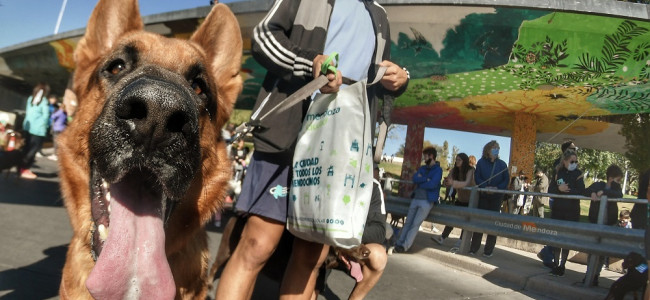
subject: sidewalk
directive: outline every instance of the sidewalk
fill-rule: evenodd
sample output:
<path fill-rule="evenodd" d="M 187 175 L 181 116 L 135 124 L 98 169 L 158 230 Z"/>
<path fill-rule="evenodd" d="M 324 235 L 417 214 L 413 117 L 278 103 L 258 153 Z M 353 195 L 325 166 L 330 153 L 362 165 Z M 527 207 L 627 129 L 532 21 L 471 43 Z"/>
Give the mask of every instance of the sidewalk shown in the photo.
<path fill-rule="evenodd" d="M 602 299 L 607 295 L 610 285 L 624 274 L 607 270 L 603 270 L 599 279 L 599 287 L 584 287 L 581 282 L 586 272 L 586 265 L 575 263 L 569 260 L 566 265 L 565 277 L 555 277 L 549 275 L 550 269 L 543 266 L 541 262 L 536 256 L 536 252 L 519 250 L 503 245 L 514 241 L 504 238 L 497 238 L 497 245 L 492 257 L 488 258 L 482 256 L 482 246 L 476 256 L 471 256 L 467 254 L 454 254 L 448 251 L 459 238 L 460 230 L 456 228 L 442 246 L 430 239 L 433 236 L 437 236 L 442 233 L 444 225 L 436 224 L 439 232 L 434 234 L 429 230 L 430 226 L 422 224 L 425 229 L 419 232 L 413 245 L 407 254 L 392 254 L 396 255 L 408 255 L 419 254 L 436 260 L 443 264 L 459 270 L 480 276 L 488 280 L 498 282 L 507 282 L 515 288 L 557 299 Z M 530 250 L 542 246 L 540 245 L 529 243 Z M 632 299 L 631 294 L 626 297 Z"/>

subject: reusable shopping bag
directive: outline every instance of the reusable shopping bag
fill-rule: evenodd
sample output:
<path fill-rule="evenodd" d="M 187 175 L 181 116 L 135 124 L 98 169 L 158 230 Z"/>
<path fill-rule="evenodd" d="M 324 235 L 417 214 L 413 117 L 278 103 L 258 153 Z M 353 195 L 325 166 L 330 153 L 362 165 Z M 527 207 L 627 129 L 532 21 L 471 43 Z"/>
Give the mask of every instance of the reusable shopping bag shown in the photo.
<path fill-rule="evenodd" d="M 296 236 L 305 240 L 346 248 L 351 248 L 360 244 L 366 220 L 373 187 L 373 151 L 372 146 L 370 117 L 365 81 L 360 81 L 342 89 L 337 94 L 320 94 L 315 98 L 308 111 L 299 135 L 293 158 L 293 178 L 291 183 L 287 217 L 287 229 Z"/>

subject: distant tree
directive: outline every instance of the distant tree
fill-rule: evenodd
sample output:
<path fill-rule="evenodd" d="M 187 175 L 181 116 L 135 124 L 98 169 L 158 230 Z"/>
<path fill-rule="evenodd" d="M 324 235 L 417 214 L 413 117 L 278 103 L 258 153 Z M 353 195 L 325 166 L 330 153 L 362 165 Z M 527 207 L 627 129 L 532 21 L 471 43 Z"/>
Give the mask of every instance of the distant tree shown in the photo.
<path fill-rule="evenodd" d="M 542 142 L 537 142 L 535 152 L 535 158 L 534 162 L 535 166 L 542 169 L 548 175 L 553 174 L 552 170 L 555 166 L 553 164 L 556 159 L 561 156 L 561 152 L 560 145 Z"/>
<path fill-rule="evenodd" d="M 404 157 L 405 148 L 405 144 L 401 144 L 398 149 L 398 150 L 395 154 L 396 157 Z"/>
<path fill-rule="evenodd" d="M 453 167 L 455 163 L 455 159 L 457 155 L 459 152 L 459 148 L 455 146 L 453 146 L 452 149 L 452 153 L 449 159 L 449 166 L 451 166 Z"/>
<path fill-rule="evenodd" d="M 442 151 L 438 152 L 438 161 L 440 161 L 441 169 L 442 167 L 444 171 L 445 170 L 449 167 L 449 145 L 447 140 L 445 140 L 442 147 Z"/>
<path fill-rule="evenodd" d="M 622 116 L 622 128 L 620 132 L 626 139 L 625 147 L 626 149 L 625 156 L 630 162 L 630 166 L 640 172 L 644 172 L 650 168 L 650 138 L 648 138 L 650 130 L 650 114 L 646 113 L 642 114 L 633 114 Z"/>

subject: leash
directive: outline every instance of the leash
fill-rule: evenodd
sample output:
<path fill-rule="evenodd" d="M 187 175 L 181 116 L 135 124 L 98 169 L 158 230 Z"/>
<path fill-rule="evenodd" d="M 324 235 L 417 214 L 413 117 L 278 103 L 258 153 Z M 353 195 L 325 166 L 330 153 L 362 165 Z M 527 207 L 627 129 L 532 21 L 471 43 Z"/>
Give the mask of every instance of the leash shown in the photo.
<path fill-rule="evenodd" d="M 235 133 L 231 139 L 231 144 L 236 142 L 247 134 L 252 132 L 256 129 L 261 128 L 261 123 L 266 117 L 275 112 L 279 113 L 284 111 L 302 101 L 327 84 L 329 81 L 326 74 L 330 71 L 337 75 L 338 57 L 338 53 L 335 52 L 329 56 L 321 66 L 321 75 L 305 85 L 260 117 L 256 118 L 265 105 L 263 103 L 252 116 L 250 121 L 242 123 L 235 129 Z"/>
<path fill-rule="evenodd" d="M 277 105 L 258 118 L 256 117 L 264 107 L 264 102 L 253 114 L 250 121 L 240 124 L 235 130 L 230 142 L 232 144 L 257 129 L 262 128 L 261 123 L 264 119 L 273 113 L 281 113 L 292 107 L 310 96 L 328 83 L 327 72 L 333 72 L 336 76 L 337 72 L 339 54 L 335 52 L 330 55 L 321 66 L 320 75 L 316 78 L 299 89 Z M 386 71 L 387 67 L 380 67 L 374 81 L 368 85 L 374 85 L 382 78 Z M 381 147 L 383 150 L 383 140 L 385 140 L 387 127 L 384 122 L 384 127 L 380 127 L 380 136 L 384 137 L 382 141 Z M 342 77 L 343 84 L 350 85 L 357 82 L 346 77 Z M 381 133 L 383 129 L 383 136 Z"/>

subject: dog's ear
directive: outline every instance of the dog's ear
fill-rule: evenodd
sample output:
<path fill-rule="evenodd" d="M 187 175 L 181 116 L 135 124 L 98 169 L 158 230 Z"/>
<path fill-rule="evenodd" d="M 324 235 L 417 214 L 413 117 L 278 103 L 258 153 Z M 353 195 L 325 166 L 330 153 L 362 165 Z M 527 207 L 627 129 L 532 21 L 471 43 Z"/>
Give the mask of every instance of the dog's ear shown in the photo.
<path fill-rule="evenodd" d="M 242 88 L 242 79 L 239 73 L 241 68 L 242 44 L 242 40 L 240 28 L 237 20 L 234 15 L 226 5 L 222 4 L 215 4 L 212 10 L 198 29 L 192 36 L 190 40 L 200 45 L 205 51 L 210 63 L 209 68 L 212 75 L 216 82 L 219 97 L 226 102 L 220 102 L 219 113 L 220 123 L 224 121 L 229 117 L 235 102 Z"/>
<path fill-rule="evenodd" d="M 74 56 L 78 69 L 93 63 L 100 57 L 113 47 L 115 42 L 123 35 L 128 32 L 136 30 L 142 30 L 144 26 L 140 15 L 138 5 L 136 0 L 100 0 L 94 9 L 89 20 L 84 37 L 81 39 L 75 51 Z"/>

